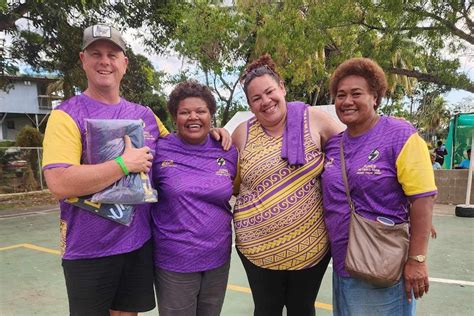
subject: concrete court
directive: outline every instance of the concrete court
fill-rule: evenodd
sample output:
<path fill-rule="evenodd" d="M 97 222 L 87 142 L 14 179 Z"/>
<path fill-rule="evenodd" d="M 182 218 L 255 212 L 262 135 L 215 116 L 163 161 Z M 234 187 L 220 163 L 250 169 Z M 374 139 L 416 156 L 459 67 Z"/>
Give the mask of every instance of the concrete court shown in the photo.
<path fill-rule="evenodd" d="M 0 316 L 44 315 L 68 315 L 67 300 L 58 250 L 58 210 L 54 209 L 45 211 L 19 210 L 8 210 L 0 212 Z M 474 315 L 474 219 L 454 217 L 453 206 L 436 205 L 434 223 L 438 231 L 438 239 L 430 242 L 429 263 L 431 282 L 430 293 L 418 302 L 417 315 Z M 244 315 L 252 315 L 253 308 L 251 296 L 244 270 L 237 255 L 234 250 L 228 288 L 222 314 L 223 316 Z M 331 315 L 332 306 L 331 285 L 331 268 L 328 268 L 316 303 L 318 315 Z M 157 309 L 140 315 L 157 315 Z"/>

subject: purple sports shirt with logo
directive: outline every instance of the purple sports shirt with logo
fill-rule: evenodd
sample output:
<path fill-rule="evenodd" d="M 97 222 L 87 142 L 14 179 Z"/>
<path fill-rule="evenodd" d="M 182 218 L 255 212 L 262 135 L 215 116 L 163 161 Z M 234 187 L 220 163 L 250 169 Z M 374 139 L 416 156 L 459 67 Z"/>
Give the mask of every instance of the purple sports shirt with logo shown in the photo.
<path fill-rule="evenodd" d="M 417 133 L 415 128 L 405 121 L 388 117 L 380 117 L 378 123 L 371 129 L 362 135 L 355 137 L 348 136 L 347 130 L 331 138 L 325 146 L 326 161 L 322 179 L 324 215 L 330 241 L 333 260 L 334 270 L 341 276 L 349 276 L 344 267 L 348 239 L 350 219 L 350 210 L 345 191 L 345 187 L 342 178 L 340 158 L 340 141 L 342 136 L 344 143 L 344 153 L 351 196 L 358 214 L 375 221 L 378 215 L 387 218 L 395 223 L 400 223 L 408 220 L 409 212 L 409 200 L 419 197 L 435 195 L 437 193 L 431 164 L 426 144 Z"/>
<path fill-rule="evenodd" d="M 61 216 L 62 249 L 64 259 L 80 259 L 101 257 L 130 252 L 139 248 L 151 237 L 151 217 L 150 212 L 151 204 L 136 205 L 133 221 L 129 227 L 119 224 L 86 211 L 65 202 L 60 201 Z M 85 133 L 85 119 L 91 118 L 96 119 L 126 119 L 143 120 L 145 124 L 144 130 L 145 138 L 145 145 L 153 149 L 159 136 L 160 132 L 155 116 L 149 108 L 129 102 L 123 99 L 116 105 L 110 105 L 99 102 L 81 94 L 65 101 L 53 111 L 64 111 L 72 120 L 54 122 L 56 126 L 48 126 L 45 138 L 50 137 L 50 142 L 54 143 L 59 134 L 63 131 L 77 128 L 69 125 L 75 124 L 80 133 L 82 146 L 81 164 L 85 163 L 87 148 Z M 43 170 L 59 167 L 67 167 L 72 164 L 68 162 L 61 163 L 57 162 L 43 165 Z M 57 148 L 55 152 L 45 152 L 44 155 L 50 157 L 57 155 Z M 47 161 L 54 160 L 48 158 Z"/>
<path fill-rule="evenodd" d="M 173 134 L 164 138 L 160 138 L 157 145 L 153 168 L 154 185 L 158 191 L 158 200 L 156 208 L 152 210 L 153 225 L 155 266 L 169 271 L 185 273 L 205 271 L 222 266 L 230 259 L 232 231 L 231 226 L 232 214 L 229 202 L 232 194 L 234 180 L 237 170 L 237 163 L 238 155 L 237 150 L 233 147 L 227 152 L 223 150 L 221 144 L 208 136 L 205 143 L 201 145 L 189 145 Z"/>

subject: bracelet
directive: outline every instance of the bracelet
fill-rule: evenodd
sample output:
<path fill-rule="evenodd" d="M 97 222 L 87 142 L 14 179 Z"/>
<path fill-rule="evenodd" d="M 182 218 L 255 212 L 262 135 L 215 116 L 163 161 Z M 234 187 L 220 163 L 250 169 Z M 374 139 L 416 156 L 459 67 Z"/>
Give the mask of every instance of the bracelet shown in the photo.
<path fill-rule="evenodd" d="M 126 176 L 130 175 L 129 174 L 129 171 L 126 166 L 123 160 L 123 158 L 122 156 L 118 156 L 118 157 L 113 160 L 120 166 L 120 167 L 125 175 Z"/>

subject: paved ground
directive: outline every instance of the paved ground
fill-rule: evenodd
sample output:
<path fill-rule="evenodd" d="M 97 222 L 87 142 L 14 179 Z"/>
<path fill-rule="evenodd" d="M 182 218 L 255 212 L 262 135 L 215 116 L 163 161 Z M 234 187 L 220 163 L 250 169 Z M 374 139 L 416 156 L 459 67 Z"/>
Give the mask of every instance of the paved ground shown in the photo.
<path fill-rule="evenodd" d="M 31 209 L 5 210 L 0 212 L 0 316 L 52 315 L 67 315 L 67 300 L 58 251 L 58 212 L 55 205 Z M 430 293 L 418 302 L 417 315 L 474 315 L 474 219 L 454 217 L 454 206 L 436 205 L 434 223 L 438 231 L 438 238 L 430 243 L 429 262 L 431 281 Z M 222 314 L 223 316 L 244 315 L 252 315 L 252 300 L 243 268 L 235 252 L 233 254 L 228 289 Z M 331 269 L 328 269 L 316 304 L 318 315 L 331 315 Z M 157 315 L 156 309 L 143 315 Z"/>

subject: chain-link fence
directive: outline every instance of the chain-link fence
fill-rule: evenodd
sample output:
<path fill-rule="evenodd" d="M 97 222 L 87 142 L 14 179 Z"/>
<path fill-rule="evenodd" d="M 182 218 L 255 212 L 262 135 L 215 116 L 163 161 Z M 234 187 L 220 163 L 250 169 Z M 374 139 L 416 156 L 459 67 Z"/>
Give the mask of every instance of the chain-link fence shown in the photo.
<path fill-rule="evenodd" d="M 25 192 L 45 189 L 46 185 L 44 179 L 41 166 L 42 156 L 42 147 L 0 147 L 0 194 L 7 193 Z"/>

